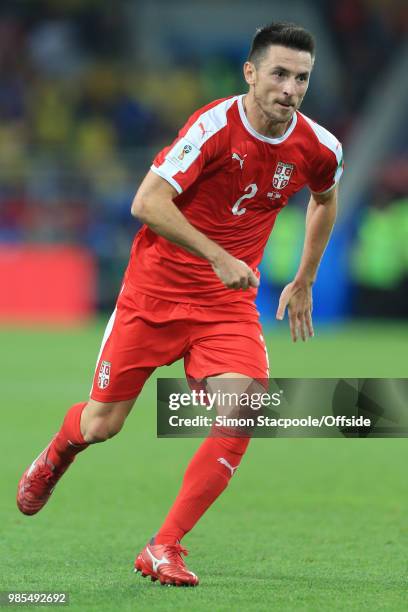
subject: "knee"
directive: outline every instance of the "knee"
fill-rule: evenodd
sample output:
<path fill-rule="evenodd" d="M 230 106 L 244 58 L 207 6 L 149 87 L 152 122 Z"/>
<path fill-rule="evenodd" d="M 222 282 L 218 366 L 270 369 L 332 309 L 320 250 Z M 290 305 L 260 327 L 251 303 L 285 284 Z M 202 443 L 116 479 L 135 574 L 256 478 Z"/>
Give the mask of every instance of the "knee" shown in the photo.
<path fill-rule="evenodd" d="M 100 418 L 95 418 L 86 423 L 82 435 L 87 443 L 96 443 L 103 442 L 115 436 L 122 429 L 123 421 L 98 417 Z"/>
<path fill-rule="evenodd" d="M 116 435 L 122 428 L 127 416 L 131 410 L 134 402 L 134 399 L 112 403 L 103 403 L 90 399 L 82 412 L 80 424 L 81 432 L 86 442 L 91 443 L 103 442 Z"/>

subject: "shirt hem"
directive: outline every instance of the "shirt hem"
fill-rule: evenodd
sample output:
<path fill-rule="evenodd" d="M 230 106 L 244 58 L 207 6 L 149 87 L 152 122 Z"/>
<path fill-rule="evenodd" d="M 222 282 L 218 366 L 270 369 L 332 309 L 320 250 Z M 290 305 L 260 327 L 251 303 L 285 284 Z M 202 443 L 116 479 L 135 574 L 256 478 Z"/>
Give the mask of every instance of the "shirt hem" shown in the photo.
<path fill-rule="evenodd" d="M 174 304 L 189 304 L 194 306 L 205 307 L 211 308 L 232 303 L 237 303 L 253 305 L 256 307 L 255 299 L 257 295 L 250 299 L 230 299 L 230 297 L 224 301 L 217 301 L 210 303 L 211 299 L 207 298 L 204 302 L 205 297 L 202 302 L 198 302 L 194 300 L 182 301 L 179 299 L 170 299 L 168 296 L 164 297 L 157 293 L 150 292 L 143 287 L 142 288 L 127 280 L 127 287 L 133 289 L 134 291 L 152 298 L 160 300 Z"/>

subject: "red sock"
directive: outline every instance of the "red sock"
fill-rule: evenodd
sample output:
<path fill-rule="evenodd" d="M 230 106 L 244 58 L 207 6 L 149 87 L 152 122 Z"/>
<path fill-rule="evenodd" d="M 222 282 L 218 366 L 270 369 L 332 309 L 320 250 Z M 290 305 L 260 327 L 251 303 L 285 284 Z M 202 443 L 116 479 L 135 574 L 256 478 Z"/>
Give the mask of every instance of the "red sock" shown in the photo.
<path fill-rule="evenodd" d="M 210 437 L 203 442 L 190 462 L 185 473 L 182 485 L 177 497 L 155 539 L 155 544 L 173 544 L 182 538 L 195 524 L 226 487 L 229 481 L 239 464 L 251 439 L 247 437 L 238 438 Z"/>
<path fill-rule="evenodd" d="M 86 405 L 86 401 L 73 405 L 67 412 L 60 430 L 57 434 L 52 443 L 49 452 L 48 457 L 55 466 L 57 468 L 64 466 L 68 463 L 72 462 L 76 455 L 87 448 L 89 444 L 85 440 L 82 435 L 80 428 L 81 415 L 83 410 Z"/>

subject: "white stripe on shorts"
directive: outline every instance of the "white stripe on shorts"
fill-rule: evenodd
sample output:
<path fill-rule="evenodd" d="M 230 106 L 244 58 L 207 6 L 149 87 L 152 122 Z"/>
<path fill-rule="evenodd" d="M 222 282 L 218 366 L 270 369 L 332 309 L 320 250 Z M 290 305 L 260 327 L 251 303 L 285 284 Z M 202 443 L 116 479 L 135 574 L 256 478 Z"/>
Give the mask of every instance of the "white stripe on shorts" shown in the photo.
<path fill-rule="evenodd" d="M 101 345 L 95 366 L 94 377 L 98 366 L 99 361 L 106 343 L 110 336 L 113 328 L 116 316 L 117 309 L 116 306 L 112 313 L 105 329 Z M 89 393 L 91 394 L 93 387 L 93 381 L 92 383 L 91 389 Z"/>

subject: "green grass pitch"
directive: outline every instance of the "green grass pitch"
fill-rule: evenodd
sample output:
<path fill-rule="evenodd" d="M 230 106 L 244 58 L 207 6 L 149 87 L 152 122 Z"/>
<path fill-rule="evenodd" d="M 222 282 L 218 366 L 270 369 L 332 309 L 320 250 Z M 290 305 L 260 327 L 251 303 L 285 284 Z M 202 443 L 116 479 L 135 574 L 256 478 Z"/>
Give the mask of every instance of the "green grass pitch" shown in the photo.
<path fill-rule="evenodd" d="M 62 330 L 3 329 L 0 333 L 2 418 L 0 590 L 70 592 L 70 610 L 96 611 L 159 610 L 167 611 L 316 610 L 407 610 L 408 542 L 407 439 L 255 439 L 228 489 L 184 540 L 191 553 L 186 561 L 202 582 L 197 589 L 164 588 L 132 573 L 132 565 L 135 555 L 159 526 L 176 493 L 188 460 L 199 440 L 155 439 L 155 377 L 147 384 L 122 433 L 110 441 L 87 450 L 67 472 L 47 507 L 35 517 L 23 517 L 15 507 L 15 491 L 19 476 L 57 430 L 68 405 L 86 398 L 104 325 L 97 323 L 80 329 Z M 285 323 L 267 333 L 272 375 L 279 377 L 407 377 L 407 326 L 355 325 L 319 329 L 313 341 L 292 345 Z M 180 363 L 160 371 L 162 376 L 183 376 Z"/>

